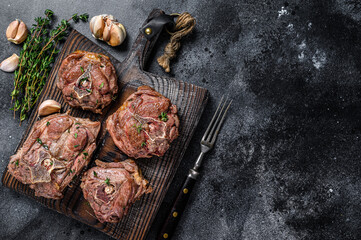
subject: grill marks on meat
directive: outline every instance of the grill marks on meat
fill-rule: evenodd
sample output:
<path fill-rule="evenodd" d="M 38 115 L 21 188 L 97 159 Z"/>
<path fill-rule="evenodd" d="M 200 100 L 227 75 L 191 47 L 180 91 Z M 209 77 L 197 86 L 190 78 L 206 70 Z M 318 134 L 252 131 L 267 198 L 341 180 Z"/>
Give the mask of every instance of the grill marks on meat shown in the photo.
<path fill-rule="evenodd" d="M 100 122 L 93 122 L 88 119 L 75 118 L 65 114 L 55 114 L 44 118 L 34 124 L 33 128 L 22 148 L 18 150 L 16 154 L 11 157 L 8 167 L 9 171 L 16 179 L 25 184 L 30 184 L 30 187 L 35 190 L 35 195 L 49 198 L 58 199 L 63 197 L 62 193 L 65 188 L 72 180 L 75 175 L 79 174 L 83 167 L 89 163 L 92 154 L 96 147 L 96 138 L 100 129 Z"/>
<path fill-rule="evenodd" d="M 150 193 L 153 189 L 148 185 L 148 181 L 143 178 L 139 169 L 133 160 L 128 159 L 128 160 L 121 162 L 104 163 L 98 160 L 95 161 L 97 166 L 90 169 L 83 175 L 82 180 L 81 187 L 83 191 L 84 198 L 88 201 L 94 212 L 97 218 L 101 222 L 118 222 L 123 216 L 127 214 L 130 205 L 140 198 L 143 194 Z"/>
<path fill-rule="evenodd" d="M 178 137 L 179 119 L 177 115 L 177 110 L 176 106 L 172 104 L 170 100 L 148 86 L 141 86 L 132 94 L 116 112 L 107 119 L 106 123 L 106 127 L 110 134 L 116 146 L 128 156 L 136 158 L 149 158 L 153 155 L 159 156 L 163 156 L 168 149 L 171 142 Z"/>
<path fill-rule="evenodd" d="M 117 79 L 115 69 L 107 56 L 95 53 L 83 51 L 76 51 L 64 59 L 60 67 L 58 74 L 59 77 L 57 83 L 58 88 L 62 91 L 64 98 L 71 107 L 79 107 L 85 110 L 90 110 L 96 113 L 101 113 L 104 108 L 111 103 L 112 100 L 118 92 Z"/>

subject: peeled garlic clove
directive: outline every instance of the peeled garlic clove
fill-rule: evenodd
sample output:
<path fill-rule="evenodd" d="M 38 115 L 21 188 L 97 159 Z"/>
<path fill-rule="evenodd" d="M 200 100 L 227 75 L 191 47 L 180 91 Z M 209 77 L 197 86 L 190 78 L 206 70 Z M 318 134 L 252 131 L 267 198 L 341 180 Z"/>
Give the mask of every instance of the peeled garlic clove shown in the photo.
<path fill-rule="evenodd" d="M 10 23 L 7 29 L 6 34 L 7 39 L 12 42 L 16 44 L 20 44 L 21 43 L 26 39 L 28 34 L 28 30 L 24 22 L 20 20 L 16 19 L 16 20 Z"/>
<path fill-rule="evenodd" d="M 93 37 L 97 38 L 98 39 L 102 37 L 105 25 L 103 18 L 100 14 L 99 16 L 92 17 L 90 24 L 90 28 L 93 35 Z"/>
<path fill-rule="evenodd" d="M 19 56 L 15 54 L 14 54 L 8 58 L 4 60 L 0 63 L 0 69 L 5 72 L 11 72 L 15 71 L 18 67 L 19 61 Z"/>
<path fill-rule="evenodd" d="M 124 27 L 122 24 L 118 23 L 114 23 L 112 26 L 110 33 L 110 38 L 108 42 L 107 43 L 112 46 L 117 46 L 121 44 L 124 40 L 126 36 L 126 32 Z"/>
<path fill-rule="evenodd" d="M 61 104 L 53 100 L 47 100 L 43 102 L 42 102 L 40 106 L 38 112 L 40 117 L 41 116 L 45 116 L 56 112 L 60 112 L 61 106 Z"/>

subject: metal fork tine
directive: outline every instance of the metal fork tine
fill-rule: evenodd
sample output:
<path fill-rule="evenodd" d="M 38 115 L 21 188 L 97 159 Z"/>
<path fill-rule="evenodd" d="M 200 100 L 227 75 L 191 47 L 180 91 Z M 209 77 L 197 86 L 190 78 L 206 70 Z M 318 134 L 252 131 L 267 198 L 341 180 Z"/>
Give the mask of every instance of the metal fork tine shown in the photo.
<path fill-rule="evenodd" d="M 231 100 L 223 114 L 223 116 L 217 127 L 216 131 L 211 141 L 211 144 L 215 144 L 214 143 L 218 135 L 220 129 L 223 123 L 227 112 L 230 107 L 231 104 L 233 100 Z"/>
<path fill-rule="evenodd" d="M 222 105 L 223 105 L 220 111 L 217 115 L 218 115 L 214 124 L 213 125 L 211 130 L 208 136 L 207 137 L 206 141 L 210 143 L 216 128 L 217 128 L 217 126 L 219 122 L 222 115 L 222 113 L 226 105 L 228 98 L 226 98 L 226 99 Z"/>
<path fill-rule="evenodd" d="M 221 105 L 224 97 L 224 95 L 223 95 L 218 106 L 216 111 L 212 118 L 212 119 L 202 138 L 202 141 L 205 141 L 211 128 L 212 128 L 212 124 L 213 125 L 216 118 Z"/>

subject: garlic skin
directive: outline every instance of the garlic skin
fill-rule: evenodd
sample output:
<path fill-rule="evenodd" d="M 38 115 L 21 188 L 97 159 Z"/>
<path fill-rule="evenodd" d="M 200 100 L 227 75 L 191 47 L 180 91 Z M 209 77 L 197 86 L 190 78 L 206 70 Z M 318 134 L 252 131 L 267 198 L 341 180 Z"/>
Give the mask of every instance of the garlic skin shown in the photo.
<path fill-rule="evenodd" d="M 49 115 L 56 112 L 60 112 L 61 106 L 61 104 L 53 100 L 47 100 L 43 102 L 42 102 L 39 108 L 38 112 L 39 116 L 44 116 Z"/>
<path fill-rule="evenodd" d="M 15 43 L 15 44 L 19 44 L 23 42 L 27 37 L 28 33 L 28 31 L 27 27 L 24 22 L 18 19 L 16 19 L 16 20 L 10 23 L 6 31 L 6 36 L 9 41 Z"/>
<path fill-rule="evenodd" d="M 112 15 L 103 14 L 103 15 L 94 16 L 91 20 L 90 23 L 90 29 L 94 38 L 105 41 L 106 42 L 110 45 L 113 46 L 117 46 L 121 44 L 125 40 L 126 36 L 126 30 L 124 26 L 118 22 L 116 20 Z"/>
<path fill-rule="evenodd" d="M 16 54 L 14 54 L 8 58 L 4 60 L 0 63 L 0 69 L 5 72 L 13 72 L 18 68 L 19 60 L 19 56 Z"/>

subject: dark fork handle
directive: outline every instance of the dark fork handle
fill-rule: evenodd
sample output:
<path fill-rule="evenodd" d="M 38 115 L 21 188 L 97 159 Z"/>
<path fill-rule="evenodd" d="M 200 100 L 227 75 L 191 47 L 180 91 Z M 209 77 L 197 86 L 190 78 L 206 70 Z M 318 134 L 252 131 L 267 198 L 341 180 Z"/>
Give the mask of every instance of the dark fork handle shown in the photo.
<path fill-rule="evenodd" d="M 158 237 L 159 240 L 170 239 L 173 235 L 176 228 L 183 213 L 189 199 L 190 194 L 192 191 L 196 181 L 195 179 L 189 176 L 188 176 L 179 192 L 177 197 L 169 214 L 166 220 Z"/>

